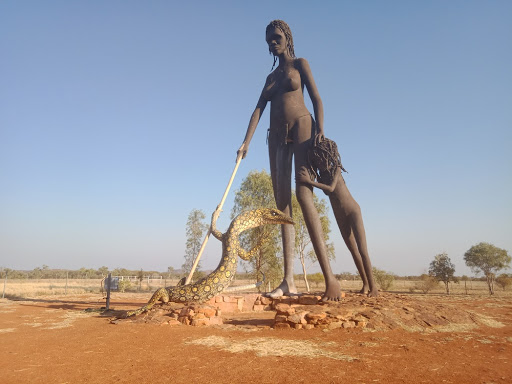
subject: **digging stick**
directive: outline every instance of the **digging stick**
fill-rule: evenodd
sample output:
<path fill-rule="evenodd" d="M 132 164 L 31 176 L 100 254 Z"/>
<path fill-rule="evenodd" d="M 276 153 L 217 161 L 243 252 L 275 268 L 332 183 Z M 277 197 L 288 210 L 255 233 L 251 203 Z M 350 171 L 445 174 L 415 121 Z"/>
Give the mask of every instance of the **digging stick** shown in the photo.
<path fill-rule="evenodd" d="M 242 159 L 242 152 L 239 152 L 237 157 L 235 166 L 228 184 L 220 203 L 217 207 L 215 211 L 217 214 L 216 220 L 220 212 L 225 201 L 239 166 Z M 195 259 L 190 272 L 184 284 L 189 284 L 196 269 L 205 247 L 211 233 L 211 225 L 207 232 L 200 249 Z"/>

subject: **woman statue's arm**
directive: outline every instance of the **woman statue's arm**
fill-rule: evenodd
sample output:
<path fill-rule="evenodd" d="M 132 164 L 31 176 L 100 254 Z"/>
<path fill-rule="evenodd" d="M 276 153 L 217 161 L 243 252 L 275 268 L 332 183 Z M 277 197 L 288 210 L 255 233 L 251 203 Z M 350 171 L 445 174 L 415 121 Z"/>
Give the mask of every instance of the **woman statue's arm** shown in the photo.
<path fill-rule="evenodd" d="M 321 99 L 310 68 L 309 64 L 306 59 L 300 58 L 298 60 L 301 76 L 302 79 L 310 97 L 313 105 L 315 121 L 316 121 L 316 133 L 317 137 L 320 136 L 320 140 L 323 140 L 324 136 L 324 130 L 323 123 L 324 117 L 323 104 Z"/>
<path fill-rule="evenodd" d="M 266 88 L 269 82 L 270 77 L 267 77 L 267 80 L 261 94 L 254 111 L 251 116 L 245 137 L 243 142 L 241 146 L 237 152 L 237 159 L 242 153 L 242 158 L 246 157 L 249 147 L 250 142 L 265 108 L 268 101 L 263 96 L 265 88 Z"/>

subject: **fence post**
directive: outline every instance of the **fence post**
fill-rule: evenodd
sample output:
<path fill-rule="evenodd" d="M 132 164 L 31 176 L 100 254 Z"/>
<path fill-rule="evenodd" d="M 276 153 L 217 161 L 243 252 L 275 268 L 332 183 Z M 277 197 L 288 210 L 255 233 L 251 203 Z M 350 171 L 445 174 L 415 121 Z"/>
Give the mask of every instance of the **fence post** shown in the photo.
<path fill-rule="evenodd" d="M 110 271 L 107 278 L 107 289 L 106 306 L 106 310 L 109 310 L 110 305 L 110 301 L 111 283 L 111 276 L 112 278 Z"/>
<path fill-rule="evenodd" d="M 68 281 L 68 271 L 66 271 L 66 278 L 65 291 L 65 295 L 67 295 Z"/>
<path fill-rule="evenodd" d="M 6 287 L 7 277 L 8 273 L 6 269 L 5 271 L 5 275 L 4 284 L 2 298 L 5 298 L 5 293 Z"/>

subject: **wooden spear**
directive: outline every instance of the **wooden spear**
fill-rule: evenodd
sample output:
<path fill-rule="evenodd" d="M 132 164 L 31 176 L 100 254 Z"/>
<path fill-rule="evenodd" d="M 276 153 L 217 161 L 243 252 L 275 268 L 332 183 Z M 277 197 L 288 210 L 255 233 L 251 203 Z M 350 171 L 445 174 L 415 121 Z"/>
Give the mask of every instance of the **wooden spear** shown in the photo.
<path fill-rule="evenodd" d="M 220 203 L 215 210 L 216 216 L 214 220 L 216 221 L 224 203 L 235 176 L 243 156 L 243 152 L 239 150 L 237 157 L 235 166 L 228 184 Z M 205 247 L 211 233 L 211 225 L 207 232 L 200 249 L 195 259 L 190 272 L 184 284 L 189 284 L 196 269 Z"/>

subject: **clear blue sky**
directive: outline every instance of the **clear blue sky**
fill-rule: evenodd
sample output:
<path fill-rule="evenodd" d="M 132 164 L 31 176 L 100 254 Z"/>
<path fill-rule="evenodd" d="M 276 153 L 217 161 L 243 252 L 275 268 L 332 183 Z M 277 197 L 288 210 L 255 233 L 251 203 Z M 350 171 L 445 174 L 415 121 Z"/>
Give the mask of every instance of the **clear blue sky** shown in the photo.
<path fill-rule="evenodd" d="M 512 252 L 512 22 L 512 1 L 260 1 L 256 2 L 220 1 L 1 1 L 0 7 L 0 266 L 26 270 L 45 264 L 53 268 L 97 268 L 101 266 L 166 270 L 168 266 L 180 267 L 184 259 L 186 217 L 193 208 L 202 209 L 209 217 L 222 197 L 251 114 L 272 63 L 264 38 L 265 26 L 274 18 L 284 19 L 292 28 L 297 56 L 308 59 L 324 104 L 326 135 L 338 143 L 347 174 L 346 183 L 363 210 L 371 259 L 375 266 L 401 275 L 424 273 L 436 253 L 447 252 L 459 274 L 470 274 L 463 261 L 463 253 L 482 240 Z M 252 142 L 248 157 L 242 162 L 218 226 L 226 229 L 235 191 L 250 170 L 269 169 L 265 135 L 269 120 L 267 108 Z M 337 250 L 334 272 L 356 271 L 333 220 L 332 239 Z M 211 239 L 203 258 L 204 269 L 217 265 L 221 248 L 217 240 Z"/>

